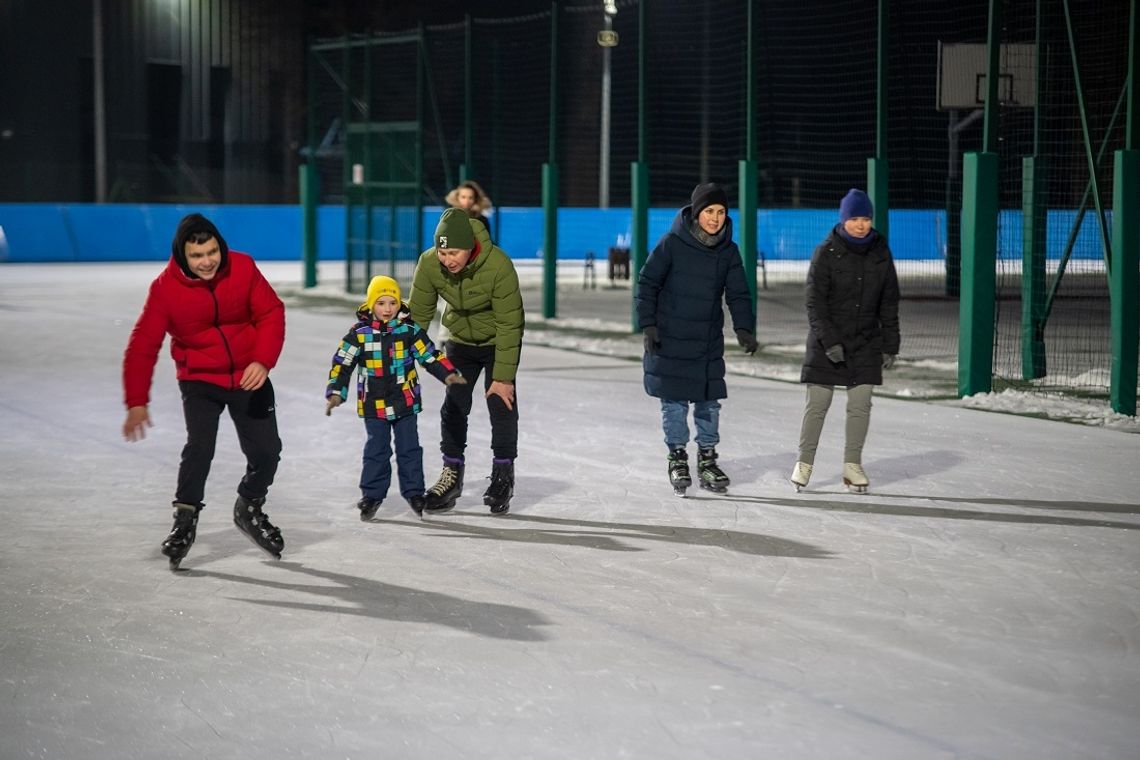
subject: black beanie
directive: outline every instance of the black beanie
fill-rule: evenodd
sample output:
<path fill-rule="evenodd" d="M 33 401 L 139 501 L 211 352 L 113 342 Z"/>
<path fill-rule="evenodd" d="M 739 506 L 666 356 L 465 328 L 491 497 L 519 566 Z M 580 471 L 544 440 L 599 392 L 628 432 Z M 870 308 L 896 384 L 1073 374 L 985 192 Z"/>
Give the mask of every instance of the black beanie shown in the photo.
<path fill-rule="evenodd" d="M 214 224 L 200 213 L 194 213 L 186 216 L 180 221 L 175 233 L 172 243 L 172 254 L 175 260 L 186 275 L 194 279 L 199 278 L 189 269 L 185 252 L 185 244 L 193 238 L 198 237 L 203 237 L 202 242 L 211 237 L 217 240 L 221 254 L 221 263 L 218 271 L 226 266 L 228 259 L 228 245 Z"/>
<path fill-rule="evenodd" d="M 723 188 L 714 183 L 698 184 L 692 192 L 691 199 L 692 215 L 694 219 L 698 217 L 702 210 L 710 205 L 719 204 L 728 209 L 728 200 L 727 195 Z"/>

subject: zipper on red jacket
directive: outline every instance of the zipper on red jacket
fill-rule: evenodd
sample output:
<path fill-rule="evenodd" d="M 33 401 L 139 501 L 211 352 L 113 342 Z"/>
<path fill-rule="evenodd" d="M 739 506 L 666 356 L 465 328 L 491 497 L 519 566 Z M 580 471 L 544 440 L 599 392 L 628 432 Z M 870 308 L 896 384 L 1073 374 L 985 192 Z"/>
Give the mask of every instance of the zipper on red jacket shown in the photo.
<path fill-rule="evenodd" d="M 233 355 L 227 339 L 220 326 L 220 305 L 217 298 L 214 283 L 212 282 L 208 285 L 208 289 L 213 299 L 215 308 L 214 327 L 219 333 L 223 345 L 229 359 L 230 369 L 229 373 L 230 385 L 230 390 L 234 389 L 233 377 L 236 371 L 236 368 Z"/>

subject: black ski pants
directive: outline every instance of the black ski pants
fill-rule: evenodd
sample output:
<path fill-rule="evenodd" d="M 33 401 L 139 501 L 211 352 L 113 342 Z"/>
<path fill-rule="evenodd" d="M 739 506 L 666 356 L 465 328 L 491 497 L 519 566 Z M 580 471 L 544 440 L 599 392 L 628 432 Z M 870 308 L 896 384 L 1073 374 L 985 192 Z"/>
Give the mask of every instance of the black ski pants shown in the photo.
<path fill-rule="evenodd" d="M 236 430 L 241 450 L 246 458 L 246 472 L 237 487 L 237 492 L 248 499 L 264 498 L 273 481 L 278 466 L 282 446 L 276 424 L 274 394 L 270 379 L 257 391 L 231 390 L 201 381 L 180 381 L 187 438 L 181 457 L 175 500 L 180 503 L 201 506 L 203 502 L 206 482 L 214 455 L 220 415 L 227 408 Z"/>
<path fill-rule="evenodd" d="M 495 346 L 474 346 L 448 341 L 446 345 L 446 355 L 466 380 L 468 384 L 453 384 L 446 387 L 445 399 L 441 411 L 441 451 L 445 456 L 462 457 L 467 444 L 468 418 L 472 408 L 473 396 L 480 373 L 484 374 L 483 393 L 491 386 L 495 354 Z M 491 447 L 495 458 L 515 459 L 517 455 L 518 437 L 518 396 L 516 382 L 513 408 L 509 409 L 499 396 L 491 396 L 486 399 L 491 426 Z"/>

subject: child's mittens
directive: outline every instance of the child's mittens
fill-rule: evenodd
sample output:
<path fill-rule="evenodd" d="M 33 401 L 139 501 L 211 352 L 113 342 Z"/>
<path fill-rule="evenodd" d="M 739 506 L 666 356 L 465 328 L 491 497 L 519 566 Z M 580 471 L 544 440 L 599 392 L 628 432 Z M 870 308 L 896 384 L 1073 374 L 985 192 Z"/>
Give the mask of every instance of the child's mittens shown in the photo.
<path fill-rule="evenodd" d="M 449 386 L 455 384 L 467 384 L 467 380 L 458 372 L 453 372 L 447 376 L 444 380 L 445 385 Z"/>
<path fill-rule="evenodd" d="M 326 408 L 326 416 L 331 416 L 332 410 L 342 404 L 344 400 L 339 394 L 332 394 L 327 397 Z"/>

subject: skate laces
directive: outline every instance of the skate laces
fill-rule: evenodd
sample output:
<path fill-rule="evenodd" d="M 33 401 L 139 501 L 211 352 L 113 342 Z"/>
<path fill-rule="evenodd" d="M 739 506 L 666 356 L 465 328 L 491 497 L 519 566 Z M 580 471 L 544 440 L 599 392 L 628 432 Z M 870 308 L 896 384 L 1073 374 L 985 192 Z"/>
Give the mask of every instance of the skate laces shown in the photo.
<path fill-rule="evenodd" d="M 442 471 L 438 481 L 429 491 L 439 496 L 443 494 L 454 486 L 458 479 L 458 470 L 450 466 L 445 466 Z"/>
<path fill-rule="evenodd" d="M 866 474 L 860 463 L 845 463 L 845 477 L 854 482 L 861 484 L 867 481 Z"/>

